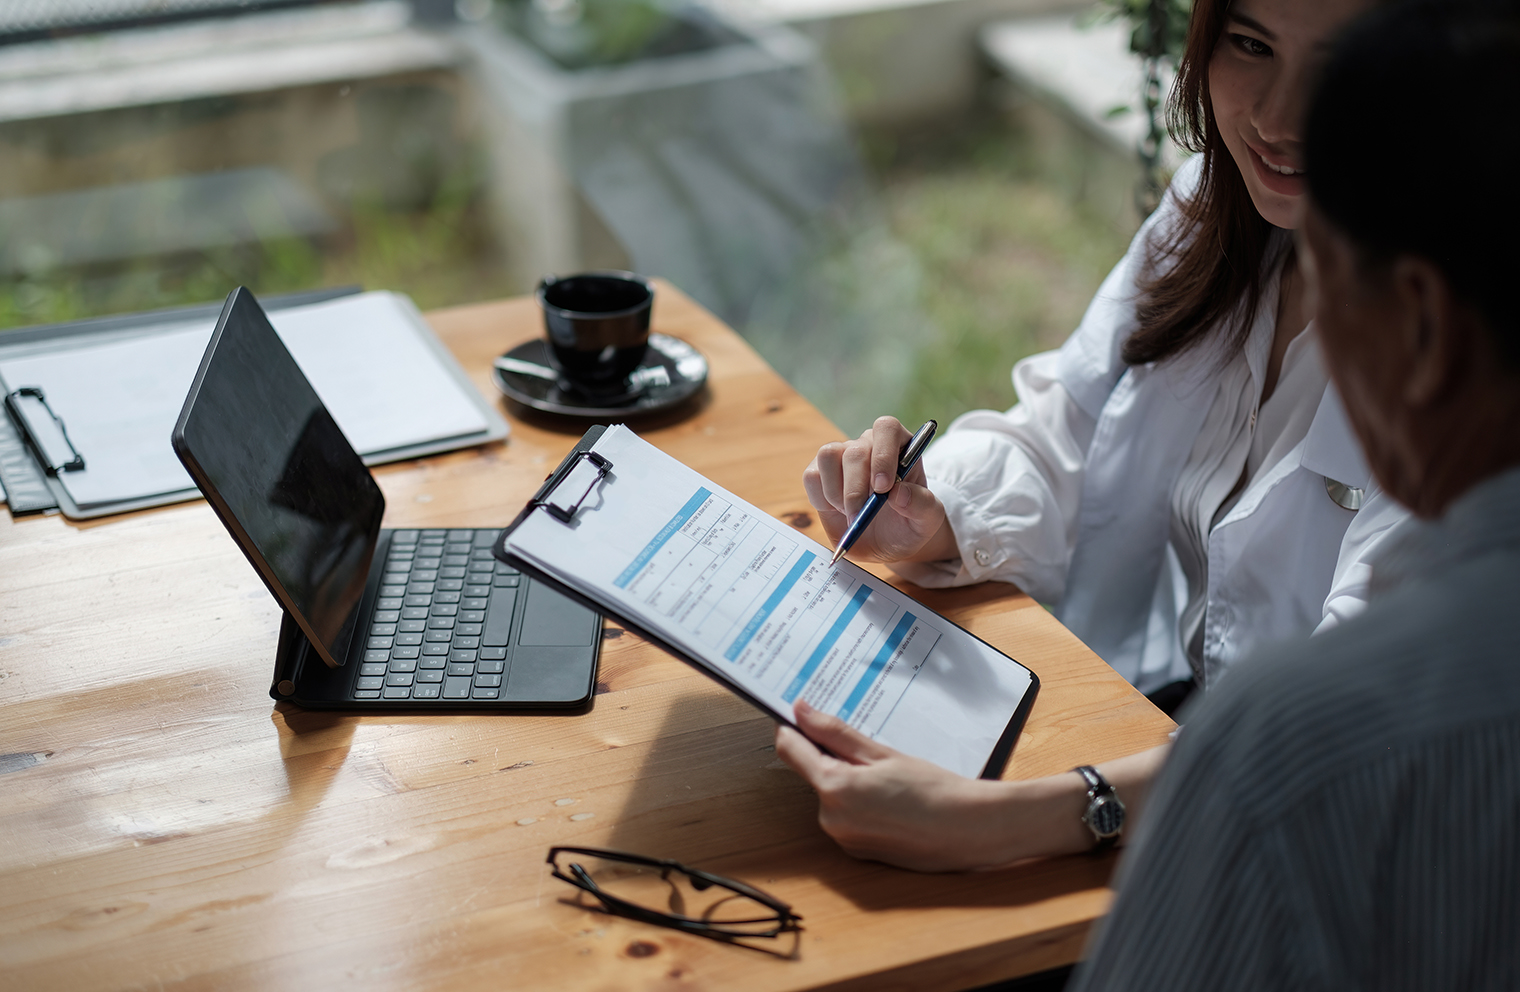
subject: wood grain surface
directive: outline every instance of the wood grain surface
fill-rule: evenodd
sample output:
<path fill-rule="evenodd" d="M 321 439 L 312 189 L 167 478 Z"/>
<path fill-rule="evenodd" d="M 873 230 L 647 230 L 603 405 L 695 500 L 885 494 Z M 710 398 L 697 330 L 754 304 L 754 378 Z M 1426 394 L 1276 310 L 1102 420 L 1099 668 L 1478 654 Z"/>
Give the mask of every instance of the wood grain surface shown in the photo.
<path fill-rule="evenodd" d="M 818 830 L 814 795 L 774 757 L 771 722 L 682 663 L 609 624 L 594 709 L 580 716 L 356 716 L 304 711 L 268 699 L 280 610 L 208 507 L 201 501 L 87 523 L 0 515 L 0 989 L 153 989 L 958 989 L 1075 961 L 1091 922 L 1106 909 L 1112 858 L 1071 857 L 1032 862 L 1000 872 L 926 876 L 847 858 Z M 661 448 L 801 530 L 822 537 L 800 486 L 802 466 L 837 430 L 725 326 L 666 284 L 660 284 L 653 327 L 696 344 L 711 361 L 710 387 L 683 410 L 634 427 Z M 1006 775 L 1040 776 L 1159 744 L 1174 726 L 1044 611 L 1009 585 L 930 591 L 901 587 L 1037 671 L 1044 685 Z M 576 906 L 543 861 L 552 844 L 606 846 L 677 859 L 753 882 L 794 905 L 806 928 L 786 958 L 605 916 Z M 503 443 L 377 469 L 389 526 L 493 526 L 507 523 L 584 428 L 510 409 L 512 435 Z M 428 319 L 488 397 L 490 358 L 541 331 L 534 302 L 521 298 L 430 313 Z"/>

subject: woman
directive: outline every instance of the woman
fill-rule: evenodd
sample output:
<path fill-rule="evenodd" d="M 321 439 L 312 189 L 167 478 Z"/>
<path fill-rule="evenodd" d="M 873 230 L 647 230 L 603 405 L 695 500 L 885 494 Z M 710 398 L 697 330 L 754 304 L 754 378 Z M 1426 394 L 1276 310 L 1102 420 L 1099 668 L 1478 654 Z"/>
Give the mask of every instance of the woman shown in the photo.
<path fill-rule="evenodd" d="M 1304 191 L 1298 123 L 1314 64 L 1333 33 L 1371 3 L 1363 0 L 1197 0 L 1172 105 L 1174 125 L 1198 153 L 1179 172 L 1164 202 L 1104 284 L 1077 330 L 1061 350 L 1022 361 L 1013 373 L 1021 403 L 1006 413 L 978 411 L 960 418 L 892 497 L 854 549 L 929 587 L 1005 579 L 1047 602 L 1066 625 L 1143 692 L 1192 679 L 1204 686 L 1255 645 L 1329 626 L 1361 609 L 1372 550 L 1405 513 L 1375 488 L 1317 354 L 1291 236 Z M 1030 783 L 970 782 L 905 758 L 802 705 L 798 723 L 832 758 L 786 727 L 778 731 L 778 751 L 820 791 L 822 824 L 851 852 L 925 870 L 974 867 L 1092 846 L 1095 837 L 1081 820 L 1089 784 L 1070 774 Z M 858 440 L 822 447 L 803 479 L 827 532 L 836 540 L 870 490 L 886 491 L 906 429 L 884 417 Z M 1164 748 L 1098 766 L 1128 808 L 1131 831 Z"/>

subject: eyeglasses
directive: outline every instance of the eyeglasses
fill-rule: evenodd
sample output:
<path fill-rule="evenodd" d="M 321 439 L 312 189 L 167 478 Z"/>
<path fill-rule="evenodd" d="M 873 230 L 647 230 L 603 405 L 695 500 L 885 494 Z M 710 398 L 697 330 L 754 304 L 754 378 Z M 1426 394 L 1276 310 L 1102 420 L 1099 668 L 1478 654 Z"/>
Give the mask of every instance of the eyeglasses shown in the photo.
<path fill-rule="evenodd" d="M 775 938 L 784 933 L 801 931 L 799 916 L 777 898 L 739 881 L 685 866 L 679 862 L 596 848 L 553 847 L 546 862 L 552 866 L 554 876 L 593 896 L 607 913 L 697 935 L 730 942 L 751 938 Z"/>

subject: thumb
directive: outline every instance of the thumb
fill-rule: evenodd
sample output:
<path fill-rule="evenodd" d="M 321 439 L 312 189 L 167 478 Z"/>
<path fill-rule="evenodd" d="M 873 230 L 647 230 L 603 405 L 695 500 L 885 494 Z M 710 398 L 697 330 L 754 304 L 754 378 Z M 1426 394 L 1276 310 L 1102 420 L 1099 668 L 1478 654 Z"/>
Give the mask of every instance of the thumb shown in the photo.
<path fill-rule="evenodd" d="M 836 717 L 819 711 L 804 701 L 799 700 L 794 708 L 797 724 L 807 737 L 840 759 L 853 764 L 863 764 L 889 756 L 893 753 L 891 749 L 874 741 Z"/>

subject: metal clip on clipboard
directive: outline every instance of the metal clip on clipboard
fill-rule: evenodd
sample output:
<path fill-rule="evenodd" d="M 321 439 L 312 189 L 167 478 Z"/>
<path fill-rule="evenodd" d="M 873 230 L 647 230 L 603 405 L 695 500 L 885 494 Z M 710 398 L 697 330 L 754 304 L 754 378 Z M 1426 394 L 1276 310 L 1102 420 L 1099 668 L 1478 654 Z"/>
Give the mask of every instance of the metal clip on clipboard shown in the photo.
<path fill-rule="evenodd" d="M 51 410 L 41 387 L 23 386 L 5 395 L 5 402 L 16 423 L 36 453 L 41 464 L 48 474 L 55 476 L 62 472 L 84 470 L 86 461 L 69 438 L 63 421 Z M 68 459 L 63 456 L 64 447 L 68 453 Z"/>
<path fill-rule="evenodd" d="M 543 489 L 543 495 L 530 503 L 529 508 L 542 507 L 554 518 L 566 524 L 571 523 L 575 514 L 598 484 L 608 475 L 613 466 L 611 461 L 600 454 L 590 450 L 579 450 L 562 464 Z M 560 503 L 555 500 L 557 491 L 583 462 L 588 462 L 595 467 L 595 474 L 573 503 Z"/>

